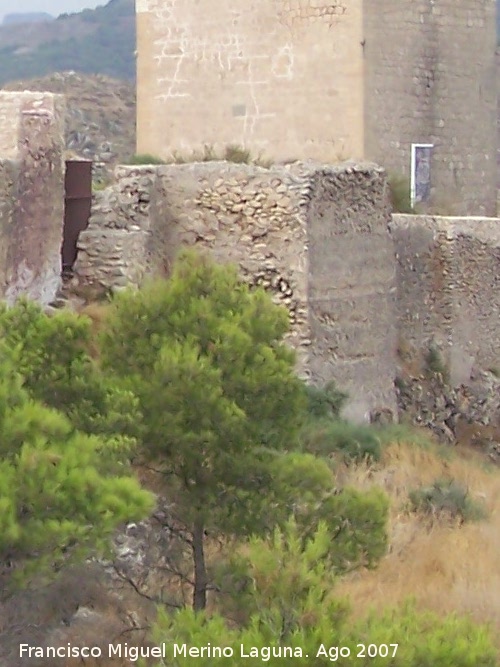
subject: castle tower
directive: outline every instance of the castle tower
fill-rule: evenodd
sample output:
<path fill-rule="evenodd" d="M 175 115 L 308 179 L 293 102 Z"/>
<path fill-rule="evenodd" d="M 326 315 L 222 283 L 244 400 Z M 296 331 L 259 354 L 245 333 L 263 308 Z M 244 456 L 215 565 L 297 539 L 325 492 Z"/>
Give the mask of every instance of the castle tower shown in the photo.
<path fill-rule="evenodd" d="M 381 164 L 390 172 L 410 176 L 412 144 L 431 144 L 431 201 L 438 212 L 454 215 L 496 215 L 497 181 L 497 146 L 496 17 L 496 0 L 366 0 L 364 4 L 365 64 L 365 135 L 366 157 Z"/>
<path fill-rule="evenodd" d="M 425 155 L 431 170 L 424 203 L 445 214 L 488 215 L 496 214 L 496 43 L 495 0 L 271 0 L 136 0 L 138 61 L 137 76 L 137 152 L 169 157 L 176 152 L 189 155 L 209 145 L 220 152 L 231 143 L 248 148 L 254 156 L 261 154 L 277 161 L 312 158 L 327 163 L 349 158 L 374 160 L 396 175 L 411 179 L 413 143 L 433 146 Z"/>
<path fill-rule="evenodd" d="M 363 157 L 363 31 L 362 0 L 216 0 L 136 0 L 138 55 L 138 148 L 138 152 L 166 156 L 178 151 L 189 153 L 206 145 L 222 148 L 230 144 L 244 145 L 255 155 L 261 153 L 277 160 L 311 158 L 327 161 Z"/>

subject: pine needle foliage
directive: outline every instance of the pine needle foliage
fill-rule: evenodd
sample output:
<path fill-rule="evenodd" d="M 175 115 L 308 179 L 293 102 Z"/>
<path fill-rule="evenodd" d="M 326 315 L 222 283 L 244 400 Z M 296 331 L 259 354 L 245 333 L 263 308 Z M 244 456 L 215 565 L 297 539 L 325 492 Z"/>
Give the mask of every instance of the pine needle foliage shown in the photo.
<path fill-rule="evenodd" d="M 168 281 L 152 283 L 141 290 L 126 290 L 115 298 L 101 340 L 101 359 L 105 370 L 119 378 L 122 388 L 135 392 L 144 421 L 142 455 L 163 473 L 167 488 L 176 500 L 182 522 L 198 546 L 198 564 L 202 564 L 204 534 L 252 532 L 264 512 L 265 494 L 271 485 L 270 464 L 277 453 L 295 445 L 297 433 L 305 411 L 305 397 L 302 384 L 294 372 L 294 353 L 281 341 L 289 326 L 286 309 L 274 305 L 263 290 L 252 290 L 240 280 L 234 267 L 220 266 L 191 250 L 181 255 Z M 197 605 L 204 606 L 206 597 L 200 590 Z M 200 588 L 207 590 L 204 580 Z"/>
<path fill-rule="evenodd" d="M 329 529 L 321 522 L 311 540 L 305 545 L 301 538 L 301 532 L 292 519 L 283 529 L 276 530 L 272 540 L 253 539 L 241 552 L 234 555 L 224 575 L 230 580 L 229 593 L 222 598 L 212 614 L 194 614 L 192 610 L 185 609 L 175 614 L 160 613 L 155 633 L 157 640 L 164 642 L 170 652 L 168 664 L 180 667 L 191 664 L 193 658 L 178 652 L 173 658 L 173 646 L 191 648 L 226 647 L 226 658 L 214 652 L 203 660 L 203 664 L 218 667 L 228 663 L 227 651 L 232 650 L 231 665 L 256 667 L 264 662 L 272 667 L 283 665 L 325 667 L 333 663 L 345 667 L 387 667 L 496 667 L 498 663 L 492 635 L 487 627 L 475 625 L 469 618 L 456 615 L 442 617 L 432 613 L 419 611 L 410 600 L 399 608 L 380 610 L 353 623 L 347 601 L 335 595 L 336 577 L 326 565 L 325 556 L 329 548 Z"/>
<path fill-rule="evenodd" d="M 3 345 L 0 349 L 0 562 L 4 565 L 0 571 L 0 596 L 34 572 L 52 573 L 64 563 L 105 547 L 113 531 L 123 522 L 143 518 L 153 507 L 153 495 L 141 489 L 137 481 L 110 456 L 102 455 L 106 445 L 100 437 L 78 432 L 65 415 L 31 398 L 14 366 L 10 352 Z"/>

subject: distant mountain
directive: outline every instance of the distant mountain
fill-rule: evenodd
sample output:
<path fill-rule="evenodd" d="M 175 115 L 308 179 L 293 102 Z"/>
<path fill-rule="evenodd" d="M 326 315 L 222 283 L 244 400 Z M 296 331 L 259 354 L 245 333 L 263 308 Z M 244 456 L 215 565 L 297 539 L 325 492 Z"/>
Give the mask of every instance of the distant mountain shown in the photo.
<path fill-rule="evenodd" d="M 32 23 L 15 23 L 0 26 L 0 87 L 7 82 L 44 76 L 63 71 L 72 71 L 89 74 L 102 74 L 118 79 L 133 80 L 135 76 L 135 0 L 111 0 L 106 5 L 72 14 L 64 14 L 51 21 Z"/>
<path fill-rule="evenodd" d="M 2 25 L 8 25 L 24 23 L 37 23 L 41 22 L 50 21 L 54 19 L 54 17 L 47 13 L 43 12 L 33 12 L 29 13 L 13 13 L 9 14 L 4 17 Z"/>

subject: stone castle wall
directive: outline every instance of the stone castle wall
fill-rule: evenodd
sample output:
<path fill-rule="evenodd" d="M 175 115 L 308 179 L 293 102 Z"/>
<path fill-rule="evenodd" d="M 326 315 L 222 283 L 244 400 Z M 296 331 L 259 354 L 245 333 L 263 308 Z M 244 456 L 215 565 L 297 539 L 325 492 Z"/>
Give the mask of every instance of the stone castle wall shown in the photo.
<path fill-rule="evenodd" d="M 299 373 L 320 385 L 333 379 L 351 396 L 345 415 L 359 422 L 381 407 L 396 410 L 394 386 L 399 349 L 422 362 L 422 355 L 434 346 L 439 352 L 454 384 L 466 383 L 476 369 L 498 369 L 500 347 L 498 270 L 500 263 L 500 221 L 486 218 L 446 218 L 390 215 L 388 189 L 384 171 L 372 164 L 347 163 L 333 167 L 308 161 L 270 167 L 222 162 L 188 164 L 117 168 L 115 185 L 95 194 L 89 228 L 80 234 L 76 276 L 81 285 L 103 291 L 138 285 L 151 273 L 167 275 L 181 246 L 195 246 L 211 254 L 217 261 L 236 263 L 247 282 L 264 286 L 290 312 L 291 330 L 287 341 L 297 350 Z M 64 206 L 63 130 L 64 106 L 60 97 L 43 93 L 0 93 L 0 145 L 6 156 L 0 159 L 0 294 L 10 303 L 23 294 L 44 304 L 53 300 L 60 283 Z"/>
<path fill-rule="evenodd" d="M 390 216 L 385 175 L 378 167 L 339 168 L 332 170 L 318 171 L 312 177 L 312 196 L 307 212 L 309 277 L 308 292 L 309 316 L 313 346 L 309 364 L 313 380 L 321 385 L 333 379 L 350 395 L 347 416 L 358 421 L 375 409 L 382 407 L 393 409 L 393 381 L 396 371 L 396 287 L 394 265 L 394 245 L 387 231 Z"/>
<path fill-rule="evenodd" d="M 64 104 L 63 97 L 46 93 L 10 93 L 1 91 L 0 99 L 0 296 L 10 303 L 23 294 L 42 303 L 48 303 L 54 298 L 60 282 L 61 264 L 60 253 L 63 229 L 64 209 L 64 168 L 63 161 L 64 139 Z"/>
<path fill-rule="evenodd" d="M 332 162 L 348 158 L 361 158 L 363 154 L 363 41 L 362 0 L 253 0 L 184 0 L 178 3 L 159 0 L 137 0 L 137 46 L 138 152 L 168 157 L 175 151 L 189 153 L 206 145 L 222 148 L 230 144 L 246 145 L 256 155 L 263 153 L 276 160 L 312 158 Z"/>
<path fill-rule="evenodd" d="M 217 162 L 155 167 L 118 168 L 116 186 L 97 195 L 88 229 L 80 234 L 76 272 L 80 280 L 98 282 L 101 288 L 119 287 L 130 282 L 138 284 L 149 271 L 167 273 L 181 245 L 193 245 L 210 253 L 218 261 L 236 263 L 249 283 L 262 285 L 290 311 L 292 326 L 288 341 L 297 351 L 299 372 L 320 385 L 334 378 L 352 396 L 345 415 L 359 421 L 366 419 L 370 411 L 381 406 L 395 410 L 394 388 L 396 336 L 394 250 L 388 231 L 389 214 L 385 177 L 377 167 L 348 165 L 332 167 L 304 163 L 270 169 Z"/>
<path fill-rule="evenodd" d="M 447 218 L 418 216 L 396 215 L 392 217 L 391 230 L 397 252 L 398 312 L 398 324 L 400 343 L 408 354 L 418 355 L 434 347 L 440 352 L 454 386 L 468 381 L 474 368 L 498 369 L 500 362 L 500 221 L 496 219 L 472 218 Z"/>
<path fill-rule="evenodd" d="M 271 169 L 225 163 L 200 163 L 194 164 L 117 168 L 115 185 L 96 194 L 89 228 L 80 234 L 76 279 L 104 291 L 141 283 L 149 273 L 167 274 L 181 246 L 194 246 L 210 253 L 217 261 L 237 263 L 248 283 L 261 284 L 290 311 L 292 330 L 288 339 L 298 352 L 298 369 L 303 376 L 320 385 L 333 379 L 352 396 L 345 415 L 359 421 L 381 406 L 394 409 L 394 380 L 401 355 L 424 368 L 424 356 L 434 347 L 439 353 L 454 386 L 467 382 L 477 369 L 498 368 L 500 343 L 499 317 L 500 221 L 496 219 L 390 215 L 385 175 L 377 166 L 348 164 L 335 167 L 303 162 Z"/>
<path fill-rule="evenodd" d="M 374 2 L 370 0 L 365 3 L 364 19 L 365 47 L 365 121 L 366 157 L 383 165 L 389 172 L 409 174 L 411 143 L 430 143 L 435 145 L 431 169 L 434 206 L 449 215 L 496 215 L 497 177 L 497 150 L 496 13 L 496 0 L 381 0 Z"/>
<path fill-rule="evenodd" d="M 277 161 L 311 158 L 330 163 L 345 159 L 366 159 L 382 165 L 391 174 L 409 176 L 411 143 L 434 143 L 432 164 L 433 210 L 452 215 L 496 215 L 496 128 L 496 0 L 328 0 L 255 0 L 250 3 L 243 0 L 185 0 L 181 3 L 156 0 L 137 0 L 137 132 L 137 152 L 169 157 L 176 152 L 186 155 L 209 144 L 220 151 L 230 144 L 238 144 Z"/>

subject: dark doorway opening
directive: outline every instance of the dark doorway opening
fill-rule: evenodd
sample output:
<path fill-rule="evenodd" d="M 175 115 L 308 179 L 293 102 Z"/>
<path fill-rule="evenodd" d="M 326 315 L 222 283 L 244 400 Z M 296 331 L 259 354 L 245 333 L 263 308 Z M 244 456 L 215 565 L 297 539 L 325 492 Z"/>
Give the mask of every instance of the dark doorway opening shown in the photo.
<path fill-rule="evenodd" d="M 92 191 L 92 161 L 71 160 L 65 162 L 65 198 L 63 240 L 61 250 L 63 275 L 71 274 L 77 255 L 77 244 L 79 233 L 88 226 L 91 211 Z"/>

